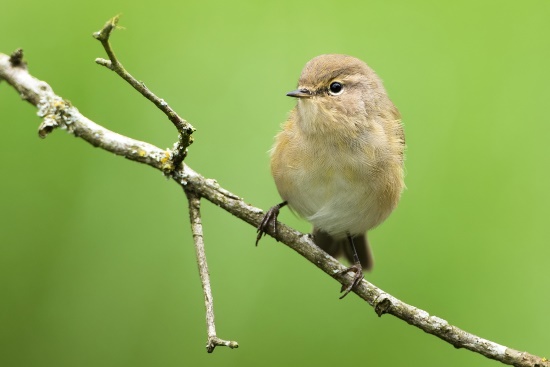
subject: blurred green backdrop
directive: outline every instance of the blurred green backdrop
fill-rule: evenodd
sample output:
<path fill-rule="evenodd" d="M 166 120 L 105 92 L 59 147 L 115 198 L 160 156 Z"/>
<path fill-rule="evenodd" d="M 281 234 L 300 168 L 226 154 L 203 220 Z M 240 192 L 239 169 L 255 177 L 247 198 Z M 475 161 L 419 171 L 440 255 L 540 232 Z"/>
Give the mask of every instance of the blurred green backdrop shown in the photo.
<path fill-rule="evenodd" d="M 115 33 L 112 40 L 118 56 L 128 69 L 198 128 L 186 163 L 258 207 L 267 208 L 279 200 L 269 173 L 267 152 L 274 136 L 295 102 L 284 94 L 294 88 L 303 64 L 320 53 L 347 53 L 365 60 L 383 79 L 391 97 L 402 112 L 407 138 L 407 187 L 397 212 L 370 236 L 377 262 L 368 279 L 392 294 L 473 333 L 514 348 L 550 357 L 549 285 L 550 194 L 548 101 L 550 96 L 550 4 L 547 0 L 515 2 L 362 1 L 266 2 L 155 1 L 140 4 L 127 0 L 31 2 L 1 1 L 0 53 L 23 47 L 32 74 L 44 80 L 93 120 L 115 131 L 168 148 L 177 138 L 169 121 L 113 73 L 93 63 L 96 57 L 105 57 L 99 43 L 90 36 L 110 17 L 121 12 L 123 30 Z M 494 362 L 467 351 L 457 349 L 390 316 L 379 317 L 354 295 L 338 301 L 338 284 L 284 246 L 267 237 L 256 249 L 254 229 L 210 204 L 203 203 L 205 233 L 219 336 L 240 342 L 239 350 L 219 349 L 207 355 L 203 300 L 188 222 L 186 201 L 180 188 L 150 168 L 116 157 L 57 130 L 45 140 L 38 139 L 36 110 L 25 102 L 5 83 L 0 83 L 1 199 L 0 238 L 0 365 L 5 366 L 276 366 L 321 365 L 494 366 Z M 281 220 L 306 232 L 308 224 L 284 210 Z"/>

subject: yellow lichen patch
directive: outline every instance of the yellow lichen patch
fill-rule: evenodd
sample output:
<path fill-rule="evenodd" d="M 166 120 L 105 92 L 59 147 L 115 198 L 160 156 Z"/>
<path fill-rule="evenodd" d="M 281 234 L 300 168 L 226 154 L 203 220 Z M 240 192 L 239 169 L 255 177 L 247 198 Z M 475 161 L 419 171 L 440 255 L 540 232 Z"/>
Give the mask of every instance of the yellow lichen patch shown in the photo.
<path fill-rule="evenodd" d="M 164 151 L 164 155 L 160 160 L 161 164 L 162 162 L 162 167 L 161 167 L 163 171 L 172 171 L 174 168 L 170 158 L 171 158 L 171 154 L 170 151 Z"/>
<path fill-rule="evenodd" d="M 145 157 L 147 153 L 145 153 L 147 152 L 141 149 L 140 148 L 137 152 L 137 154 L 141 157 Z"/>
<path fill-rule="evenodd" d="M 170 152 L 168 151 L 164 151 L 164 155 L 161 159 L 160 161 L 164 164 L 170 160 Z"/>
<path fill-rule="evenodd" d="M 61 100 L 54 100 L 53 104 L 53 108 L 54 107 L 57 109 L 64 107 L 64 102 Z"/>
<path fill-rule="evenodd" d="M 174 168 L 172 164 L 170 163 L 172 162 L 168 162 L 168 163 L 162 165 L 161 169 L 166 172 L 174 171 L 173 170 Z"/>

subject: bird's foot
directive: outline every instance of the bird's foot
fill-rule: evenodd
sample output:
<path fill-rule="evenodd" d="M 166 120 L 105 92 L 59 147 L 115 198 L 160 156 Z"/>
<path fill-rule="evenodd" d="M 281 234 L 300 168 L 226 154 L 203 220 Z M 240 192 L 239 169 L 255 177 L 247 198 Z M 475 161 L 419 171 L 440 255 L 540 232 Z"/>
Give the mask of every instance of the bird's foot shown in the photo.
<path fill-rule="evenodd" d="M 265 215 L 260 224 L 257 228 L 257 232 L 256 245 L 257 246 L 260 239 L 266 234 L 269 227 L 271 225 L 273 229 L 273 233 L 276 234 L 277 232 L 277 219 L 279 212 L 281 208 L 287 205 L 287 202 L 285 201 L 270 208 Z"/>
<path fill-rule="evenodd" d="M 340 292 L 344 292 L 344 294 L 338 299 L 342 299 L 354 289 L 364 278 L 362 268 L 360 263 L 355 263 L 355 264 L 339 272 L 339 274 L 343 275 L 348 273 L 349 271 L 354 272 L 354 276 L 352 282 L 347 286 L 343 284 Z"/>

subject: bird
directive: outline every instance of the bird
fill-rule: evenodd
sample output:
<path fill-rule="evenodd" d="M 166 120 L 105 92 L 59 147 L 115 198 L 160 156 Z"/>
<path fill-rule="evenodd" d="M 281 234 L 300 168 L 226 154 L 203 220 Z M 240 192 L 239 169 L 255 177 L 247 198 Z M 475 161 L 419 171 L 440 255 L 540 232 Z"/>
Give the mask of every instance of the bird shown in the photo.
<path fill-rule="evenodd" d="M 288 92 L 287 96 L 296 98 L 297 102 L 276 137 L 271 153 L 271 173 L 278 191 L 283 201 L 268 210 L 257 230 L 256 246 L 270 225 L 276 233 L 277 217 L 281 208 L 286 206 L 313 225 L 313 242 L 333 257 L 344 255 L 351 265 L 341 273 L 354 272 L 353 281 L 347 286 L 342 286 L 343 298 L 363 280 L 363 270 L 372 270 L 373 258 L 367 238 L 367 232 L 382 223 L 397 206 L 404 188 L 404 161 L 405 139 L 400 113 L 388 96 L 380 78 L 365 62 L 352 56 L 339 54 L 325 54 L 313 58 L 305 65 L 299 78 L 297 89 Z"/>

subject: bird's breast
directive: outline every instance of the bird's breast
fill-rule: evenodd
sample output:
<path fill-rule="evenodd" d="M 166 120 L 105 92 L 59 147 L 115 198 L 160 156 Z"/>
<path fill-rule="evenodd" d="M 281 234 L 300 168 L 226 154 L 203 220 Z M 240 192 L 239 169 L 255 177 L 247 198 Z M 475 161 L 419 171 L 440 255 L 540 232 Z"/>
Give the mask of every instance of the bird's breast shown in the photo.
<path fill-rule="evenodd" d="M 310 221 L 315 227 L 337 236 L 343 235 L 347 232 L 361 234 L 382 222 L 396 205 L 402 188 L 402 167 L 391 160 L 391 155 L 379 147 L 366 141 L 354 141 L 304 138 L 298 134 L 283 131 L 278 137 L 272 156 L 272 172 L 280 194 L 296 212 Z"/>

